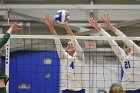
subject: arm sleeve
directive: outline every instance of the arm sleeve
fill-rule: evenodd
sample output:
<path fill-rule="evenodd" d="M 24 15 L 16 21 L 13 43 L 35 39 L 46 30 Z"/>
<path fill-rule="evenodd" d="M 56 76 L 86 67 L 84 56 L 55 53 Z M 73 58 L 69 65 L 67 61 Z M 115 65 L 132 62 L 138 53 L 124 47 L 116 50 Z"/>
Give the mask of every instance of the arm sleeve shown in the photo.
<path fill-rule="evenodd" d="M 79 59 L 84 60 L 84 52 L 76 39 L 71 39 L 71 40 L 73 44 L 76 48 L 77 55 Z"/>
<path fill-rule="evenodd" d="M 67 57 L 66 56 L 66 53 L 63 47 L 62 48 L 62 44 L 59 38 L 57 36 L 54 40 L 55 42 L 57 51 L 60 59 L 63 58 Z"/>
<path fill-rule="evenodd" d="M 0 48 L 1 48 L 6 44 L 10 37 L 10 34 L 9 33 L 5 33 L 3 37 L 2 38 L 1 40 L 0 38 Z"/>
<path fill-rule="evenodd" d="M 112 49 L 118 58 L 121 59 L 125 54 L 124 50 L 118 46 L 118 45 L 115 41 L 111 39 L 112 40 L 108 40 L 109 43 Z M 99 33 L 100 34 L 103 36 L 106 36 L 111 37 L 111 35 L 107 33 L 107 32 L 102 29 L 101 30 Z"/>
<path fill-rule="evenodd" d="M 131 40 L 123 40 L 124 43 L 128 45 L 131 49 L 133 51 L 134 55 L 140 56 L 140 47 L 137 45 Z M 116 29 L 116 30 L 115 34 L 118 36 L 125 37 L 127 36 L 120 31 L 121 30 Z"/>

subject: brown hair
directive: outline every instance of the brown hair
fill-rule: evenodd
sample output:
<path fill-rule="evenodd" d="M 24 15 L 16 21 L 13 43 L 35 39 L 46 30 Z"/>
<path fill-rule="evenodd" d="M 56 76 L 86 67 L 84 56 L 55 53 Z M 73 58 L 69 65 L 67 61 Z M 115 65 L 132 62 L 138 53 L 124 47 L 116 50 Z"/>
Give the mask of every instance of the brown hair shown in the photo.
<path fill-rule="evenodd" d="M 110 88 L 109 93 L 125 93 L 121 85 L 117 83 L 115 83 L 111 85 Z"/>

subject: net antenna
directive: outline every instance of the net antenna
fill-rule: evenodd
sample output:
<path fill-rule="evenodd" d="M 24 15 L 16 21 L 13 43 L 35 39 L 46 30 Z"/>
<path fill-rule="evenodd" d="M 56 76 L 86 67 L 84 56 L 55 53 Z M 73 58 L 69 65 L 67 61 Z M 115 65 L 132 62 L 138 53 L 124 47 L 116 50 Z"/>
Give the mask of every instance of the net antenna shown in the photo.
<path fill-rule="evenodd" d="M 10 38 L 6 44 L 6 51 L 5 64 L 5 72 L 8 78 L 9 76 L 9 69 L 10 55 Z M 8 12 L 8 18 L 7 22 L 8 21 L 7 23 L 9 26 L 10 22 L 9 24 L 10 20 L 10 11 L 9 7 L 10 3 L 10 0 L 8 0 L 8 8 L 7 6 Z M 9 93 L 9 83 L 8 81 L 6 85 L 7 93 Z"/>

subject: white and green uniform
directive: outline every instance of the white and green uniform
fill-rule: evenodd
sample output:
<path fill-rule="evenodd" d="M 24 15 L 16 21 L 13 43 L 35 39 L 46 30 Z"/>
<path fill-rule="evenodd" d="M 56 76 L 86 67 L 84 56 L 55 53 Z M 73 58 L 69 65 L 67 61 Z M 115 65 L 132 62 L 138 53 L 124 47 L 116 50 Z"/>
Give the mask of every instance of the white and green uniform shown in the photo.
<path fill-rule="evenodd" d="M 83 70 L 84 66 L 83 68 L 84 60 L 84 54 L 81 47 L 80 46 L 77 41 L 78 40 L 71 40 L 73 45 L 75 45 L 76 49 L 76 51 L 73 56 L 73 57 L 68 54 L 64 49 L 62 46 L 61 41 L 59 39 L 55 39 L 55 42 L 58 54 L 59 54 L 61 69 L 61 75 L 60 79 L 61 83 L 61 90 L 67 90 L 65 89 L 77 91 L 83 89 L 84 85 L 83 77 L 82 72 L 83 74 Z"/>
<path fill-rule="evenodd" d="M 0 39 L 0 47 L 1 49 L 3 45 L 4 46 L 5 43 L 9 40 L 10 36 L 10 35 L 11 34 L 7 33 L 2 37 L 4 38 Z M 0 62 L 0 79 L 4 79 L 6 81 L 7 76 L 2 70 L 2 64 Z"/>
<path fill-rule="evenodd" d="M 128 45 L 131 48 L 132 52 L 131 52 L 127 55 L 123 49 L 119 47 L 117 43 L 113 40 L 108 40 L 108 41 L 112 48 L 115 54 L 116 54 L 120 61 L 124 72 L 122 79 L 122 85 L 125 91 L 126 90 L 135 90 L 140 89 L 140 47 L 135 44 L 132 40 L 124 40 L 124 43 Z M 122 37 L 126 37 L 127 36 L 123 34 L 120 30 L 116 29 L 116 33 L 115 34 Z M 111 35 L 110 35 L 102 29 L 99 33 L 104 36 L 107 36 L 111 37 Z"/>
<path fill-rule="evenodd" d="M 7 33 L 2 37 L 4 38 L 0 39 L 0 50 L 4 45 L 9 39 L 10 37 L 10 35 L 11 34 Z M 7 78 L 8 78 L 6 74 L 3 72 L 2 68 L 2 64 L 0 62 L 0 77 L 1 81 L 3 78 L 6 84 L 7 80 Z M 7 93 L 6 88 L 7 87 L 0 87 L 0 93 Z"/>

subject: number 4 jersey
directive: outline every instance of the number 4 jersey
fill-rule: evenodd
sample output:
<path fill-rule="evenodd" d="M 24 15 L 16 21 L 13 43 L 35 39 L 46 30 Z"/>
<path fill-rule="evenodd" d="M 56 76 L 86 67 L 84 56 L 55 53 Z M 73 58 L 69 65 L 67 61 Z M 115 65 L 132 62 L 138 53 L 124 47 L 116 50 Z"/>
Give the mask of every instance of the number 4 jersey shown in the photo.
<path fill-rule="evenodd" d="M 76 48 L 76 50 L 73 56 L 71 56 L 66 52 L 62 46 L 62 45 L 59 39 L 55 39 L 55 42 L 56 46 L 60 61 L 60 84 L 61 82 L 60 87 L 61 90 L 67 90 L 65 89 L 76 91 L 83 89 L 86 87 L 83 77 L 84 69 L 84 62 L 85 64 L 84 60 L 85 62 L 84 57 L 84 51 L 83 53 L 82 49 L 77 41 L 78 40 L 71 40 L 73 44 Z"/>
<path fill-rule="evenodd" d="M 61 73 L 62 77 L 61 80 L 61 84 L 62 90 L 68 89 L 71 90 L 76 90 L 74 91 L 81 90 L 83 88 L 83 84 L 84 80 L 83 81 L 83 76 L 82 72 L 83 74 L 83 70 L 84 68 L 82 64 L 85 63 L 81 61 L 83 60 L 79 60 L 77 57 L 77 53 L 75 53 L 73 57 L 71 56 L 67 53 L 65 53 L 66 55 L 65 54 L 66 58 L 64 59 L 60 59 L 61 63 L 60 62 L 61 66 Z"/>

